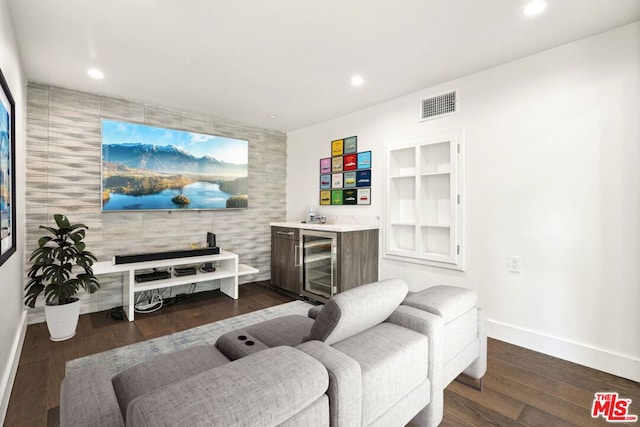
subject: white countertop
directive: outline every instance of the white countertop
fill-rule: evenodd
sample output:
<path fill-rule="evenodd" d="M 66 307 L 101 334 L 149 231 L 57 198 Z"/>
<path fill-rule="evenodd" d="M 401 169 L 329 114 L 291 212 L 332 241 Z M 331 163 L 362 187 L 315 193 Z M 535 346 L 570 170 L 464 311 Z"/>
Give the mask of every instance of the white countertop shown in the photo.
<path fill-rule="evenodd" d="M 367 224 L 345 223 L 317 224 L 314 223 L 310 224 L 299 222 L 290 221 L 288 222 L 273 222 L 269 224 L 272 226 L 294 228 L 323 231 L 344 232 L 378 229 L 380 227 L 376 224 Z"/>

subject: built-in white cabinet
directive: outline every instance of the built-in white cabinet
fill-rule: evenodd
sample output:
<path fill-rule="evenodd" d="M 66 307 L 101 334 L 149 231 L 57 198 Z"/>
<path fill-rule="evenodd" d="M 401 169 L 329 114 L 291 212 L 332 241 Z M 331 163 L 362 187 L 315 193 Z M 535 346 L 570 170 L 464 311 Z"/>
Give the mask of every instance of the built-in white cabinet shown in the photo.
<path fill-rule="evenodd" d="M 463 270 L 463 167 L 463 135 L 461 131 L 444 135 L 422 138 L 410 141 L 387 144 L 386 151 L 385 257 L 394 260 L 422 263 L 441 267 Z"/>

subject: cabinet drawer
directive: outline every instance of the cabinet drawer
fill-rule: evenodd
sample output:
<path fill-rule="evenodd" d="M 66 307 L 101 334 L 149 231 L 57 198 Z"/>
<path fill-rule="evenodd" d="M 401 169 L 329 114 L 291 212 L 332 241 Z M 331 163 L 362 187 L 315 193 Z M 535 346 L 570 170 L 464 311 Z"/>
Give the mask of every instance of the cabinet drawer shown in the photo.
<path fill-rule="evenodd" d="M 272 235 L 278 239 L 298 240 L 299 236 L 299 229 L 294 228 L 276 227 L 272 227 Z"/>

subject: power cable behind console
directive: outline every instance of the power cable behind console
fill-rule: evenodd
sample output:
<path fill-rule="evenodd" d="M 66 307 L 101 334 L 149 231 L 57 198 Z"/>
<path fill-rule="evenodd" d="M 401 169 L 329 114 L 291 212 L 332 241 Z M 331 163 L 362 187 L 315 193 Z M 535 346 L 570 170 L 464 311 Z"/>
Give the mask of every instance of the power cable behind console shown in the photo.
<path fill-rule="evenodd" d="M 151 297 L 146 300 L 141 302 L 138 297 L 138 300 L 134 306 L 134 311 L 137 313 L 148 313 L 156 311 L 163 307 L 163 300 L 159 292 L 155 292 Z M 145 292 L 139 295 L 146 294 Z"/>

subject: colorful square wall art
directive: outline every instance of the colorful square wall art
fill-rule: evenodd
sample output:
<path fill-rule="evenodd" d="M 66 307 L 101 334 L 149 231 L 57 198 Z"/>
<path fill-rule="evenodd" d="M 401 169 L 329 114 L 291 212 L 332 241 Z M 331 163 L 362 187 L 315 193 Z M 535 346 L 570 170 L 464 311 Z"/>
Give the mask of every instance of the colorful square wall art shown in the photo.
<path fill-rule="evenodd" d="M 346 188 L 351 188 L 356 187 L 356 172 L 345 172 L 343 175 L 343 187 Z"/>
<path fill-rule="evenodd" d="M 331 191 L 329 190 L 322 190 L 324 191 L 320 191 L 320 205 L 330 205 L 331 203 Z"/>
<path fill-rule="evenodd" d="M 360 205 L 370 205 L 371 203 L 370 197 L 371 193 L 371 189 L 369 188 L 363 188 L 357 190 L 357 204 Z"/>
<path fill-rule="evenodd" d="M 358 152 L 357 151 L 357 136 L 353 136 L 344 139 L 344 146 L 343 150 L 344 154 L 349 154 Z"/>
<path fill-rule="evenodd" d="M 343 168 L 343 160 L 342 156 L 338 156 L 340 157 L 336 157 L 332 158 L 332 172 L 342 172 Z"/>
<path fill-rule="evenodd" d="M 370 187 L 371 185 L 371 170 L 365 170 L 361 171 L 357 171 L 356 174 L 356 186 L 359 187 Z"/>
<path fill-rule="evenodd" d="M 357 203 L 357 190 L 355 189 L 352 189 L 348 190 L 343 190 L 343 204 L 346 205 L 356 205 Z"/>
<path fill-rule="evenodd" d="M 341 156 L 343 153 L 343 139 L 338 139 L 340 140 L 336 140 L 332 141 L 332 156 Z"/>
<path fill-rule="evenodd" d="M 331 173 L 332 164 L 331 162 L 331 158 L 324 158 L 320 160 L 320 173 L 323 174 Z"/>
<path fill-rule="evenodd" d="M 370 205 L 371 189 L 371 181 L 372 151 L 357 152 L 357 136 L 348 137 L 331 141 L 331 157 L 320 159 L 320 171 L 319 180 L 320 186 L 319 205 Z"/>
<path fill-rule="evenodd" d="M 344 156 L 343 157 L 343 170 L 347 171 L 352 170 L 356 170 L 357 166 L 357 154 L 348 154 Z"/>
<path fill-rule="evenodd" d="M 324 175 L 320 175 L 320 189 L 330 189 L 331 187 L 331 175 L 329 174 L 322 174 Z"/>
<path fill-rule="evenodd" d="M 357 169 L 370 169 L 371 167 L 371 151 L 367 151 L 365 152 L 357 153 Z"/>
<path fill-rule="evenodd" d="M 343 177 L 342 173 L 335 173 L 337 174 L 332 174 L 331 188 L 342 188 L 343 186 Z"/>
<path fill-rule="evenodd" d="M 334 205 L 342 205 L 343 203 L 343 190 L 331 190 L 331 204 Z"/>

